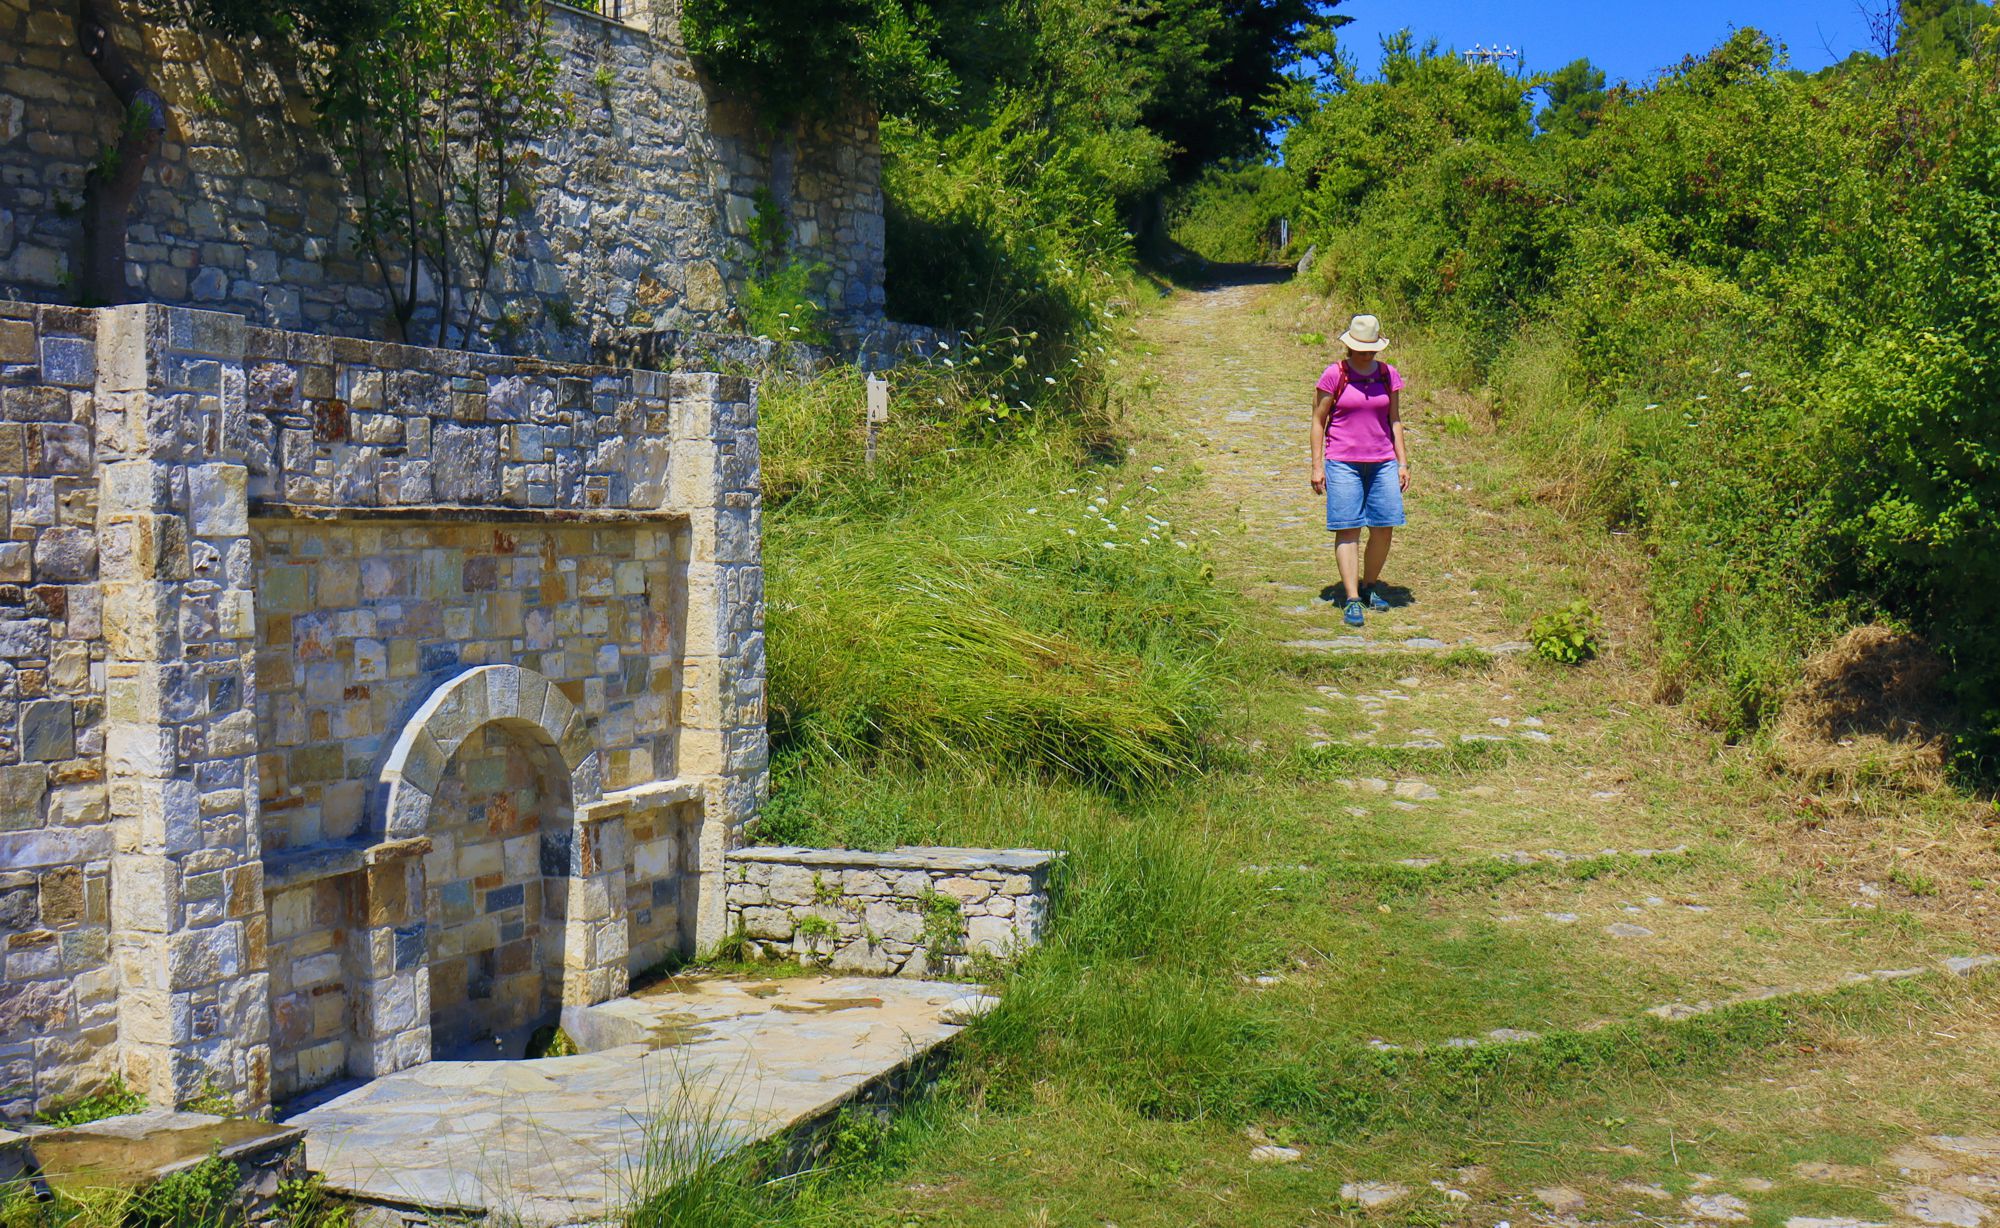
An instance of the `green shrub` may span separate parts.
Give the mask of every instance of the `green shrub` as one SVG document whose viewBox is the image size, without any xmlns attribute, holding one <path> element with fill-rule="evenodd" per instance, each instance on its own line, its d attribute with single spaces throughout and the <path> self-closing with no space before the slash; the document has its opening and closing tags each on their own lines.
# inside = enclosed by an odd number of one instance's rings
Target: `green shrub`
<svg viewBox="0 0 2000 1228">
<path fill-rule="evenodd" d="M 790 261 L 778 265 L 767 275 L 748 279 L 740 305 L 747 333 L 780 341 L 827 346 L 831 341 L 816 286 L 828 271 L 825 265 Z"/>
<path fill-rule="evenodd" d="M 1237 167 L 1212 169 L 1199 180 L 1176 192 L 1168 205 L 1169 235 L 1176 244 L 1208 260 L 1227 263 L 1263 262 L 1285 258 L 1290 248 L 1281 239 L 1282 223 L 1296 223 L 1303 202 L 1295 177 L 1280 166 L 1253 164 Z"/>
<path fill-rule="evenodd" d="M 1540 657 L 1559 663 L 1571 665 L 1579 664 L 1597 655 L 1602 645 L 1601 622 L 1587 601 L 1580 599 L 1562 608 L 1537 617 L 1530 627 L 1530 640 Z"/>
<path fill-rule="evenodd" d="M 125 1223 L 132 1228 L 222 1228 L 236 1219 L 241 1174 L 236 1164 L 214 1155 L 196 1165 L 172 1174 L 132 1195 L 125 1205 Z"/>
</svg>

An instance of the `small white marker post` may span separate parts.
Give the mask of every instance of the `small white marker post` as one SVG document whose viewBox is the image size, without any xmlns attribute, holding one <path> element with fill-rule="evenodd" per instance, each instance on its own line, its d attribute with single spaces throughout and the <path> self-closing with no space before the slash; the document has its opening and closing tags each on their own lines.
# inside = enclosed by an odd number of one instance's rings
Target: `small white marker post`
<svg viewBox="0 0 2000 1228">
<path fill-rule="evenodd" d="M 889 383 L 879 376 L 869 376 L 867 382 L 867 411 L 866 464 L 870 473 L 875 468 L 880 427 L 889 420 Z"/>
</svg>

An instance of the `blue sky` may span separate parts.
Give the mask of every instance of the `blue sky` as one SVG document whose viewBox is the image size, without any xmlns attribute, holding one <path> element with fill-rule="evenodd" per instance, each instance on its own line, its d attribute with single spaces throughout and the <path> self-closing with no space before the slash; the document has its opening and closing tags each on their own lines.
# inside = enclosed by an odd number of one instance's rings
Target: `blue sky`
<svg viewBox="0 0 2000 1228">
<path fill-rule="evenodd" d="M 1589 57 L 1612 77 L 1644 82 L 1688 53 L 1705 51 L 1725 39 L 1733 28 L 1753 26 L 1777 37 L 1788 48 L 1793 67 L 1812 72 L 1871 44 L 1862 5 L 1881 8 L 1878 0 L 1597 0 L 1344 0 L 1337 11 L 1356 20 L 1340 32 L 1343 45 L 1368 75 L 1378 60 L 1378 38 L 1408 26 L 1421 42 L 1433 35 L 1447 48 L 1499 43 L 1523 49 L 1529 70 L 1553 70 L 1579 57 Z"/>
</svg>

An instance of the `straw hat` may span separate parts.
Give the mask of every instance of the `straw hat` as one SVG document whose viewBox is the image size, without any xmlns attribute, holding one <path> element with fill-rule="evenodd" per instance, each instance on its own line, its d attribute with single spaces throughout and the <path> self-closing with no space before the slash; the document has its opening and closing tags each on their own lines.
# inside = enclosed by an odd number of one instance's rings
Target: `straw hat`
<svg viewBox="0 0 2000 1228">
<path fill-rule="evenodd" d="M 1380 320 L 1373 314 L 1361 314 L 1353 317 L 1347 330 L 1338 338 L 1348 349 L 1365 352 L 1378 352 L 1389 346 L 1389 340 L 1381 334 Z"/>
</svg>

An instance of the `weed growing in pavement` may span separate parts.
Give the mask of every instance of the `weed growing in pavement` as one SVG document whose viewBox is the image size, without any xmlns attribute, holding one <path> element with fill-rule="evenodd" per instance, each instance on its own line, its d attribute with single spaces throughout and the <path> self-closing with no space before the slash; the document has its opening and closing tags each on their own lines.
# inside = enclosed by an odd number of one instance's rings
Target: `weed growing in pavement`
<svg viewBox="0 0 2000 1228">
<path fill-rule="evenodd" d="M 73 1127 L 109 1118 L 142 1112 L 148 1105 L 143 1094 L 131 1088 L 120 1077 L 114 1077 L 109 1083 L 97 1091 L 36 1115 L 36 1122 L 55 1127 Z"/>
</svg>

